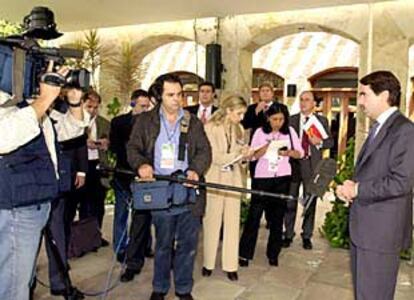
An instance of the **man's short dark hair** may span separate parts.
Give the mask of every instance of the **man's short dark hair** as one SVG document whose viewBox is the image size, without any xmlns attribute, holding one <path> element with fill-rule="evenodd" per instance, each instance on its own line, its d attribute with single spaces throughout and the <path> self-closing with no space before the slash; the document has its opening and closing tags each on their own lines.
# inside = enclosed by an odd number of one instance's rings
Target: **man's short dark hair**
<svg viewBox="0 0 414 300">
<path fill-rule="evenodd" d="M 374 93 L 377 97 L 381 92 L 385 91 L 389 92 L 388 104 L 391 106 L 399 106 L 401 97 L 401 86 L 399 81 L 393 73 L 389 71 L 377 71 L 367 75 L 360 79 L 360 82 L 362 85 L 369 86 Z"/>
<path fill-rule="evenodd" d="M 158 98 L 156 98 L 159 103 L 162 102 L 162 96 L 165 82 L 174 83 L 178 83 L 183 89 L 183 85 L 180 79 L 177 75 L 171 74 L 164 74 L 160 76 L 155 80 L 156 88 L 159 89 L 159 92 L 154 94 L 157 94 Z"/>
<path fill-rule="evenodd" d="M 213 93 L 215 93 L 215 88 L 214 84 L 208 81 L 205 81 L 201 83 L 198 86 L 198 90 L 202 89 L 201 88 L 201 87 L 206 86 L 211 87 Z"/>
<path fill-rule="evenodd" d="M 94 101 L 98 101 L 99 105 L 102 101 L 101 97 L 95 90 L 91 89 L 83 95 L 83 100 L 85 101 L 89 99 Z"/>
<path fill-rule="evenodd" d="M 132 92 L 130 100 L 135 100 L 139 98 L 140 97 L 145 97 L 149 98 L 148 92 L 144 91 L 146 90 L 141 89 L 137 89 Z"/>
</svg>

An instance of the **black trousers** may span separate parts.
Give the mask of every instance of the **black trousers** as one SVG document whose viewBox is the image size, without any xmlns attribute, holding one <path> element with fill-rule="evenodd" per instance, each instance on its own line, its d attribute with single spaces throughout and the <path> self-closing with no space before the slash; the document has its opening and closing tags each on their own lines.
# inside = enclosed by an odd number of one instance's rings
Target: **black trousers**
<svg viewBox="0 0 414 300">
<path fill-rule="evenodd" d="M 101 229 L 105 210 L 105 201 L 106 193 L 107 189 L 102 185 L 101 180 L 101 176 L 100 172 L 95 168 L 99 164 L 99 160 L 88 160 L 88 171 L 86 175 L 84 188 L 82 190 L 82 197 L 79 210 L 81 219 L 92 216 L 97 218 L 98 224 Z"/>
<path fill-rule="evenodd" d="M 132 215 L 132 219 L 129 236 L 129 241 L 127 247 L 126 253 L 126 257 L 127 268 L 138 271 L 140 271 L 144 264 L 145 256 L 145 252 L 148 251 L 148 244 L 151 239 L 150 231 L 151 229 L 151 215 L 150 211 L 138 210 L 133 210 Z"/>
<path fill-rule="evenodd" d="M 51 211 L 50 215 L 49 220 L 46 226 L 49 227 L 52 236 L 45 238 L 45 243 L 48 260 L 49 277 L 50 287 L 53 290 L 61 290 L 65 289 L 65 285 L 60 272 L 64 271 L 59 269 L 58 259 L 63 261 L 63 263 L 67 268 L 67 251 L 65 227 L 64 221 L 65 207 L 65 203 L 66 199 L 64 197 L 60 197 L 51 203 Z M 59 253 L 55 253 L 51 248 L 51 238 L 55 241 Z M 57 257 L 58 254 L 61 257 Z"/>
<path fill-rule="evenodd" d="M 286 204 L 285 200 L 276 198 L 264 197 L 256 195 L 252 195 L 247 221 L 244 225 L 239 247 L 239 257 L 246 259 L 253 259 L 260 225 L 260 221 L 264 211 L 267 220 L 270 226 L 270 230 L 268 239 L 266 255 L 267 255 L 268 259 L 277 259 L 281 249 L 282 243 L 283 218 L 286 208 Z M 254 189 L 277 193 L 288 194 L 291 178 L 290 176 L 282 176 L 284 177 L 270 178 L 256 178 L 252 180 L 252 188 Z"/>
</svg>

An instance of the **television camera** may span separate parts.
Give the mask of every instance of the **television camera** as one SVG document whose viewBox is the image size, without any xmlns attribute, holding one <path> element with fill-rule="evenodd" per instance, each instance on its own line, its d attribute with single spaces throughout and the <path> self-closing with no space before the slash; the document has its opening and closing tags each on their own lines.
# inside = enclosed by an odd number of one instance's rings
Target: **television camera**
<svg viewBox="0 0 414 300">
<path fill-rule="evenodd" d="M 74 49 L 41 47 L 37 40 L 51 40 L 59 37 L 63 34 L 57 31 L 53 12 L 46 7 L 34 7 L 29 15 L 24 18 L 23 25 L 25 31 L 20 35 L 14 35 L 0 38 L 0 90 L 4 93 L 15 96 L 10 102 L 31 98 L 39 93 L 39 82 L 43 82 L 57 86 L 67 86 L 76 87 L 85 90 L 89 89 L 90 75 L 89 71 L 83 68 L 70 70 L 65 77 L 55 72 L 46 72 L 49 61 L 53 61 L 55 69 L 65 64 L 67 58 L 72 58 L 79 59 L 83 58 L 83 51 Z M 13 105 L 17 103 L 9 103 L 9 105 Z"/>
</svg>

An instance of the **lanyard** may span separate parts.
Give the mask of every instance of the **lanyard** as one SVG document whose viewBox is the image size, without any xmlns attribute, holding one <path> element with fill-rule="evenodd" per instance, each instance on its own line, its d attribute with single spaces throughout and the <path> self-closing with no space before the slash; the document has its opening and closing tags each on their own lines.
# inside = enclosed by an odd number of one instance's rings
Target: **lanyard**
<svg viewBox="0 0 414 300">
<path fill-rule="evenodd" d="M 180 124 L 181 123 L 177 120 L 175 127 L 171 134 L 169 134 L 169 129 L 167 124 L 166 123 L 164 116 L 161 117 L 162 124 L 164 127 L 166 131 L 168 142 L 171 142 Z"/>
<path fill-rule="evenodd" d="M 229 134 L 225 129 L 225 133 L 227 144 L 227 153 L 230 153 L 232 140 L 232 127 L 230 124 L 229 130 Z"/>
</svg>

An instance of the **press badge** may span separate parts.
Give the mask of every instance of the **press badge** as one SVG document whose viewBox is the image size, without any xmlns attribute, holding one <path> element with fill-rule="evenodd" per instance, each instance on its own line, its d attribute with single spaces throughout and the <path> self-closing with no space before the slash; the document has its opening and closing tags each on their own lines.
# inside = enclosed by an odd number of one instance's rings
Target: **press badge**
<svg viewBox="0 0 414 300">
<path fill-rule="evenodd" d="M 272 157 L 272 159 L 268 159 L 268 171 L 271 172 L 277 172 L 278 168 L 278 163 L 279 159 L 277 154 L 276 157 Z"/>
<path fill-rule="evenodd" d="M 167 144 L 163 144 L 161 150 L 161 160 L 160 167 L 163 169 L 174 169 L 174 163 L 175 145 L 171 143 L 165 143 Z"/>
</svg>

